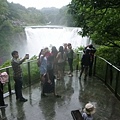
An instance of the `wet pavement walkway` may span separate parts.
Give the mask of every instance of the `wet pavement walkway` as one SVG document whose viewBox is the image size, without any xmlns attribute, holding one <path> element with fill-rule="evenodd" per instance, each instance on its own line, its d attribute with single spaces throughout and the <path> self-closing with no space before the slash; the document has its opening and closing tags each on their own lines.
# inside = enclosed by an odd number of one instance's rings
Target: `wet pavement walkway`
<svg viewBox="0 0 120 120">
<path fill-rule="evenodd" d="M 24 103 L 17 102 L 15 98 L 15 94 L 14 94 L 10 97 L 5 98 L 5 102 L 9 105 L 8 106 L 5 110 L 3 109 L 0 114 L 0 120 L 51 120 L 73 120 L 71 113 L 72 110 L 82 109 L 86 103 L 90 101 L 91 102 L 96 106 L 96 112 L 94 115 L 94 120 L 120 120 L 120 101 L 118 101 L 115 97 L 104 84 L 100 80 L 95 77 L 88 78 L 85 82 L 83 78 L 82 77 L 80 81 L 78 78 L 78 73 L 74 72 L 74 73 L 73 77 L 68 77 L 68 75 L 64 76 L 64 80 L 58 81 L 57 79 L 56 84 L 56 89 L 58 94 L 62 95 L 62 97 L 60 98 L 55 98 L 51 93 L 48 97 L 42 98 L 41 95 L 41 90 L 40 83 L 34 85 L 28 88 L 24 89 L 23 93 L 26 99 L 27 97 L 28 101 Z"/>
</svg>

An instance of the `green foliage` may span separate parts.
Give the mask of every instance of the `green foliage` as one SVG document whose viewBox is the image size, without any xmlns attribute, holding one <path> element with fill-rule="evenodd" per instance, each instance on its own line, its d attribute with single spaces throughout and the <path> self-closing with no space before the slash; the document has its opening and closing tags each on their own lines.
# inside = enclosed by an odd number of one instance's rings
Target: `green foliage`
<svg viewBox="0 0 120 120">
<path fill-rule="evenodd" d="M 116 66 L 120 66 L 120 55 L 119 57 L 120 53 L 120 49 L 114 49 L 113 47 L 101 46 L 97 49 L 96 55 L 98 55 L 104 58 L 111 63 Z"/>
<path fill-rule="evenodd" d="M 74 50 L 75 54 L 75 57 L 73 61 L 73 66 L 76 67 L 78 64 L 78 69 L 80 69 L 81 64 L 81 60 L 83 52 L 84 47 L 81 46 L 79 47 Z M 75 68 L 75 69 L 76 69 L 77 68 Z"/>
<path fill-rule="evenodd" d="M 41 11 L 34 8 L 30 8 L 26 9 L 26 8 L 19 4 L 9 3 L 9 18 L 12 19 L 13 22 L 14 20 L 14 24 L 15 26 L 19 24 L 20 25 L 32 25 L 30 24 L 34 25 L 45 24 L 45 19 L 41 12 L 39 12 Z"/>
<path fill-rule="evenodd" d="M 0 15 L 3 15 L 8 13 L 8 11 L 7 6 L 8 8 L 7 0 L 0 0 Z M 1 18 L 0 17 L 0 19 L 1 19 Z"/>
<path fill-rule="evenodd" d="M 113 1 L 107 0 L 72 0 L 70 4 L 68 5 L 69 7 L 68 13 L 72 15 L 74 20 L 73 22 L 73 26 L 81 27 L 82 28 L 82 32 L 78 33 L 81 35 L 84 36 L 89 36 L 90 38 L 95 44 L 100 45 L 102 46 L 98 49 L 97 54 L 111 62 L 113 64 L 117 66 L 120 66 L 120 61 L 119 63 L 120 56 L 119 58 L 120 52 L 119 53 L 120 49 L 120 13 L 119 15 L 120 8 L 120 4 L 119 0 L 111 0 Z M 113 53 L 114 51 L 114 55 Z"/>
<path fill-rule="evenodd" d="M 45 8 L 41 9 L 41 11 L 45 17 L 46 23 L 48 24 L 55 25 L 59 25 L 66 26 L 70 25 L 71 21 L 72 23 L 72 19 L 71 17 L 70 19 L 71 15 L 67 13 L 68 9 L 68 8 L 69 7 L 65 6 L 59 9 L 53 7 L 51 8 Z"/>
<path fill-rule="evenodd" d="M 39 82 L 40 77 L 39 70 L 36 63 L 36 60 L 34 60 L 30 62 L 30 70 L 31 84 L 33 84 L 37 82 Z M 6 71 L 6 66 L 9 72 L 9 76 L 11 87 L 11 89 L 14 89 L 14 85 L 13 74 L 13 70 L 11 66 L 11 60 L 6 61 L 1 67 L 0 65 L 0 68 L 2 68 L 2 70 L 0 70 L 0 72 Z M 26 63 L 28 62 L 24 63 L 21 65 L 23 74 L 23 87 L 28 87 L 30 82 L 28 74 L 28 63 Z M 4 87 L 4 92 L 8 92 L 8 86 L 6 83 Z"/>
<path fill-rule="evenodd" d="M 82 46 L 79 47 L 74 50 L 76 52 L 74 53 L 78 53 L 82 51 L 83 51 L 84 47 Z"/>
<path fill-rule="evenodd" d="M 30 60 L 34 60 L 38 58 L 37 57 L 35 54 L 33 57 L 32 56 Z"/>
<path fill-rule="evenodd" d="M 114 2 L 109 1 L 109 0 L 106 1 L 102 0 L 105 2 L 101 2 L 98 0 L 86 0 L 82 1 L 76 0 L 72 0 L 71 4 L 69 4 L 69 13 L 72 14 L 72 15 L 74 19 L 74 25 L 82 28 L 82 32 L 80 34 L 83 36 L 90 36 L 91 39 L 96 43 L 100 45 L 111 46 L 120 47 L 120 45 L 116 43 L 116 41 L 120 42 L 120 33 L 119 35 L 120 29 L 120 15 L 119 13 L 120 9 L 120 5 L 119 0 L 117 0 Z"/>
<path fill-rule="evenodd" d="M 3 63 L 0 67 L 0 68 L 4 68 L 10 66 L 11 66 L 11 62 L 12 61 L 8 60 L 7 61 Z"/>
</svg>

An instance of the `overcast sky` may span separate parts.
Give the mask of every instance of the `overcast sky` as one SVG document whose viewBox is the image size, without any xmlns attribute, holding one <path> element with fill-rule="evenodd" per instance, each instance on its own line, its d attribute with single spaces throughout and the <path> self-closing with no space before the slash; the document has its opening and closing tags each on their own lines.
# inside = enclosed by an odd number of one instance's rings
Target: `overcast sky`
<svg viewBox="0 0 120 120">
<path fill-rule="evenodd" d="M 70 0 L 7 0 L 8 2 L 12 2 L 21 4 L 21 5 L 26 7 L 26 8 L 30 7 L 34 7 L 38 9 L 40 9 L 44 7 L 52 7 L 61 8 L 61 7 L 66 5 L 70 3 L 72 1 Z"/>
</svg>

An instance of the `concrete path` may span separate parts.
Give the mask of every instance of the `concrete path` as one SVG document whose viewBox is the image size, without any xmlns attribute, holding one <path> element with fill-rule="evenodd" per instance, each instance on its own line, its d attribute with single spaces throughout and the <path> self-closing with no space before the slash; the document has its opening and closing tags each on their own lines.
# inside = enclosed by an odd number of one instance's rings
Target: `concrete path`
<svg viewBox="0 0 120 120">
<path fill-rule="evenodd" d="M 0 120 L 51 120 L 73 120 L 71 113 L 72 110 L 82 109 L 86 103 L 90 101 L 91 102 L 96 106 L 96 112 L 94 115 L 94 120 L 120 120 L 120 101 L 117 100 L 114 96 L 102 82 L 94 77 L 90 78 L 88 78 L 85 82 L 82 77 L 80 81 L 78 78 L 78 73 L 74 72 L 74 73 L 73 77 L 68 77 L 68 75 L 65 76 L 63 80 L 56 81 L 56 89 L 58 94 L 62 95 L 62 97 L 60 98 L 55 98 L 51 93 L 48 97 L 42 98 L 41 97 L 41 90 L 40 83 L 34 85 L 28 88 L 23 91 L 24 97 L 28 99 L 28 101 L 24 103 L 17 102 L 15 98 L 15 94 L 14 94 L 10 97 L 5 98 L 5 102 L 8 103 L 8 107 L 4 110 L 4 109 L 1 110 L 0 117 L 1 115 Z"/>
</svg>

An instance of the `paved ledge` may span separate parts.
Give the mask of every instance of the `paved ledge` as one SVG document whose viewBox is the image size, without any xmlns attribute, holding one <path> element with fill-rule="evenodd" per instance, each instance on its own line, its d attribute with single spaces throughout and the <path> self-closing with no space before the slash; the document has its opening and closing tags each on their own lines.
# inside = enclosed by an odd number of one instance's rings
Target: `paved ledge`
<svg viewBox="0 0 120 120">
<path fill-rule="evenodd" d="M 22 103 L 17 102 L 15 98 L 15 94 L 14 94 L 10 97 L 5 98 L 5 102 L 8 103 L 8 107 L 4 110 L 1 111 L 0 116 L 0 120 L 51 120 L 73 120 L 71 113 L 72 110 L 82 109 L 87 102 L 90 101 L 96 106 L 96 112 L 94 115 L 94 120 L 120 120 L 120 101 L 117 100 L 114 96 L 102 82 L 94 77 L 90 78 L 89 78 L 85 81 L 84 82 L 83 77 L 80 81 L 78 78 L 78 73 L 75 72 L 72 78 L 67 75 L 64 78 L 64 80 L 58 81 L 56 81 L 56 89 L 58 94 L 62 95 L 62 97 L 60 98 L 55 98 L 51 93 L 48 97 L 44 98 L 41 98 L 41 88 L 39 83 L 23 90 L 24 97 L 28 99 L 28 102 Z"/>
</svg>

